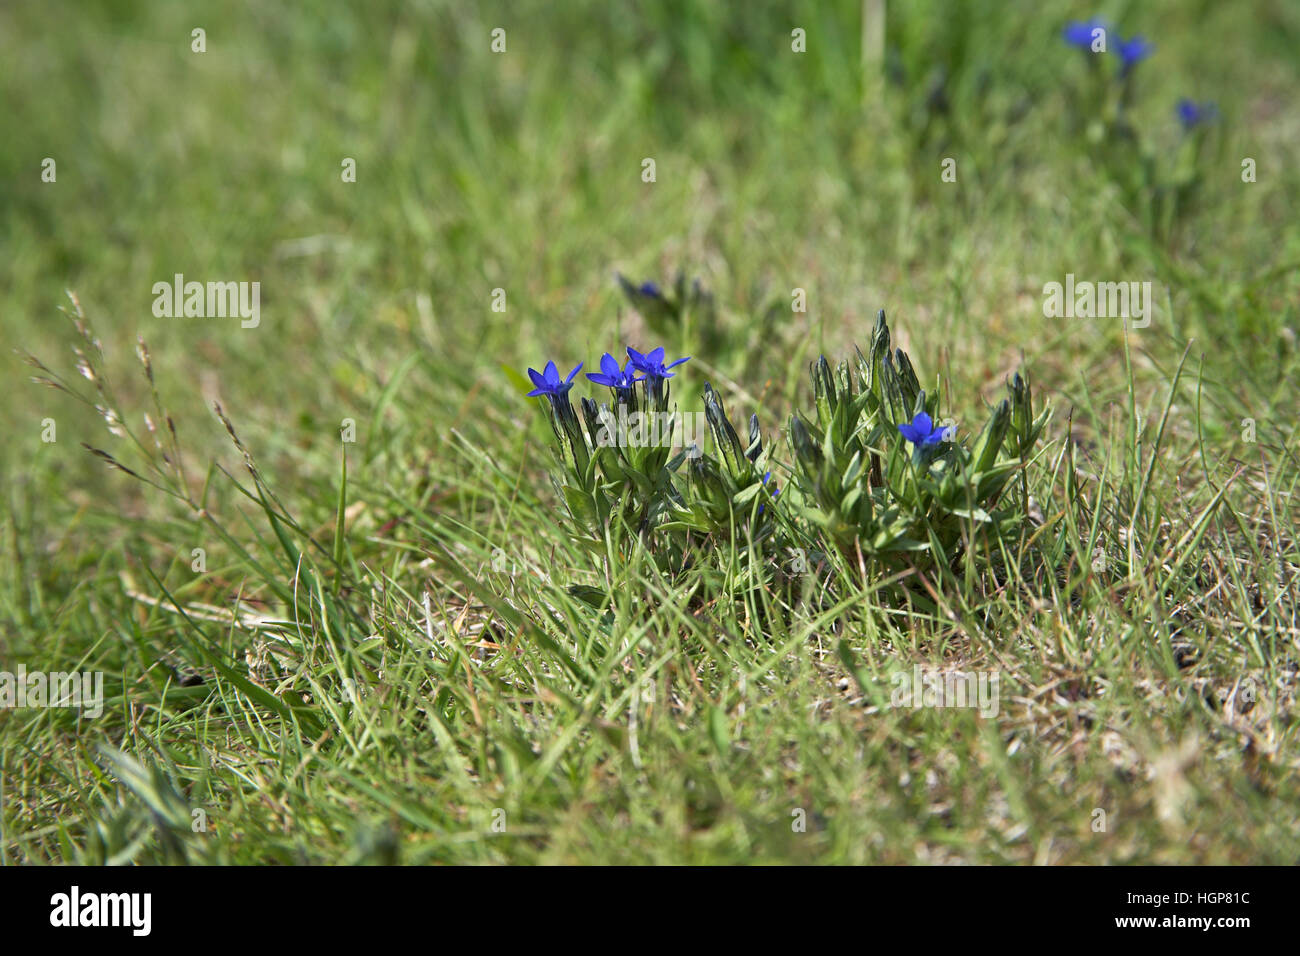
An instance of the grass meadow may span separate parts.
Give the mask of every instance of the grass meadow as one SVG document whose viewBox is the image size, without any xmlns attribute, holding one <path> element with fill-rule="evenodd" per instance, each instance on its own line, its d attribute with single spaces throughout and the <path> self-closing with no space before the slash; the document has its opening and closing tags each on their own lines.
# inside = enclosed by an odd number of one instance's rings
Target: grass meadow
<svg viewBox="0 0 1300 956">
<path fill-rule="evenodd" d="M 1300 311 L 1300 7 L 1288 2 L 792 2 L 275 4 L 49 0 L 0 6 L 0 313 L 6 397 L 0 409 L 0 672 L 102 674 L 102 709 L 0 703 L 0 860 L 6 863 L 891 864 L 1238 864 L 1300 861 L 1300 525 L 1297 432 Z M 527 397 L 529 369 L 585 363 L 572 395 L 609 400 L 584 374 L 627 347 L 691 358 L 671 378 L 673 406 L 702 413 L 707 382 L 740 433 L 756 414 L 775 496 L 758 512 L 754 476 L 676 524 L 628 512 L 631 491 L 592 524 L 572 515 L 544 398 Z M 948 432 L 943 461 L 973 454 L 1016 372 L 1032 385 L 1034 412 L 1051 409 L 1031 454 L 997 462 L 1005 529 L 974 504 L 937 517 L 919 497 L 898 550 L 877 550 L 826 485 L 860 469 L 882 508 L 933 462 L 886 418 L 846 439 L 871 446 L 823 480 L 801 468 L 832 445 L 800 451 L 791 435 L 821 412 L 816 370 L 869 354 L 879 309 Z M 258 318 L 158 314 L 156 284 L 258 282 Z M 1075 282 L 1151 284 L 1146 318 L 1050 313 L 1045 286 Z M 996 677 L 992 707 L 898 703 L 898 682 L 933 673 Z M 1062 31 L 1095 15 L 1112 26 L 1105 55 L 1075 47 Z M 1129 66 L 1119 43 L 1137 33 L 1153 46 Z"/>
</svg>

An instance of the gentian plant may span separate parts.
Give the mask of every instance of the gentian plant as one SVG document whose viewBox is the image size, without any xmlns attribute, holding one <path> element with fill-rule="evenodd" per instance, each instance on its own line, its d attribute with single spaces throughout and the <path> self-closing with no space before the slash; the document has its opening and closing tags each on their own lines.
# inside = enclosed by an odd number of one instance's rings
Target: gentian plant
<svg viewBox="0 0 1300 956">
<path fill-rule="evenodd" d="M 866 560 L 883 572 L 945 564 L 1019 531 L 1030 510 L 1024 473 L 1050 412 L 1035 413 L 1029 384 L 1018 373 L 968 448 L 959 438 L 956 426 L 939 421 L 938 389 L 927 394 L 903 350 L 891 350 L 889 329 L 882 310 L 874 327 L 869 354 L 832 368 L 823 356 L 812 367 L 813 410 L 791 416 L 789 430 L 793 461 L 785 487 L 779 488 L 756 414 L 750 417 L 744 440 L 733 425 L 717 391 L 705 383 L 701 401 L 711 443 L 676 430 L 668 382 L 689 357 L 667 361 L 662 347 L 643 353 L 629 346 L 624 365 L 607 352 L 588 381 L 608 389 L 616 407 L 581 398 L 581 417 L 575 413 L 568 394 L 580 365 L 562 381 L 554 364 L 530 373 L 551 424 L 562 469 L 555 483 L 568 509 L 573 535 L 612 561 L 631 553 L 624 545 L 632 538 L 666 570 L 682 570 L 726 553 L 745 565 L 756 554 L 760 563 L 745 570 L 751 584 L 774 580 L 777 556 L 788 548 L 808 549 L 824 557 L 833 551 L 850 561 Z M 657 429 L 648 442 L 643 429 L 647 416 Z M 631 430 L 631 412 L 642 413 Z"/>
<path fill-rule="evenodd" d="M 1086 77 L 1073 87 L 1069 114 L 1084 131 L 1087 141 L 1093 144 L 1113 144 L 1116 138 L 1132 138 L 1132 129 L 1126 116 L 1134 98 L 1136 66 L 1154 53 L 1154 45 L 1140 34 L 1125 38 L 1105 20 L 1094 18 L 1085 22 L 1072 22 L 1066 25 L 1062 35 L 1066 44 L 1083 52 L 1089 67 Z"/>
<path fill-rule="evenodd" d="M 644 318 L 652 331 L 661 336 L 674 339 L 681 344 L 696 342 L 710 350 L 719 348 L 723 343 L 723 335 L 718 323 L 714 299 L 697 277 L 688 284 L 684 271 L 679 270 L 669 289 L 654 280 L 635 282 L 616 272 L 616 279 L 627 300 Z"/>
<path fill-rule="evenodd" d="M 1090 69 L 1069 88 L 1070 102 L 1067 114 L 1093 152 L 1094 160 L 1120 188 L 1125 202 L 1152 235 L 1167 241 L 1172 237 L 1180 220 L 1189 212 L 1200 184 L 1205 124 L 1214 117 L 1213 104 L 1200 105 L 1183 99 L 1175 109 L 1185 134 L 1175 149 L 1156 140 L 1162 132 L 1135 122 L 1132 117 L 1139 64 L 1151 56 L 1156 48 L 1145 36 L 1135 35 L 1126 39 L 1100 19 L 1066 24 L 1062 36 L 1067 45 L 1086 51 Z M 1108 57 L 1116 63 L 1112 70 L 1100 66 Z M 1172 168 L 1164 159 L 1173 153 Z"/>
<path fill-rule="evenodd" d="M 625 365 L 608 352 L 600 359 L 601 372 L 587 373 L 588 381 L 606 388 L 613 404 L 583 397 L 578 415 L 568 395 L 578 367 L 563 381 L 551 362 L 543 372 L 528 371 L 536 387 L 529 395 L 541 397 L 556 441 L 560 471 L 554 482 L 567 508 L 575 538 L 598 550 L 631 535 L 666 567 L 679 567 L 690 551 L 694 534 L 716 532 L 731 523 L 728 501 L 715 500 L 720 490 L 737 486 L 729 467 L 723 469 L 700 448 L 705 437 L 683 427 L 671 403 L 670 381 L 689 356 L 667 361 L 663 347 L 643 352 L 629 346 Z M 706 416 L 715 435 L 735 435 L 717 399 L 705 385 Z M 701 476 L 713 475 L 715 481 L 701 485 Z M 623 553 L 616 546 L 609 553 Z"/>
<path fill-rule="evenodd" d="M 1034 417 L 1029 384 L 1018 375 L 1008 387 L 1009 397 L 996 406 L 969 449 L 957 440 L 956 426 L 936 424 L 937 390 L 929 396 L 921 386 L 908 357 L 901 349 L 891 352 L 889 331 L 883 310 L 878 316 L 869 354 L 832 370 L 823 357 L 813 368 L 815 416 L 794 415 L 789 426 L 796 463 L 795 478 L 804 503 L 802 516 L 823 531 L 829 544 L 853 561 L 860 554 L 890 569 L 949 562 L 963 549 L 1017 532 L 1028 511 L 1026 485 L 1017 494 L 1008 492 L 1008 479 L 1026 464 L 1049 416 L 1047 410 Z"/>
</svg>

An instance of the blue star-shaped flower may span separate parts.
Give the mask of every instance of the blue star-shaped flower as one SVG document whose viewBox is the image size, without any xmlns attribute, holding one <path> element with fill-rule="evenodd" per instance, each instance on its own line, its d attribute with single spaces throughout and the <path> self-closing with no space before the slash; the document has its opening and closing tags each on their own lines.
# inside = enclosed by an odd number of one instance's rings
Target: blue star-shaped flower
<svg viewBox="0 0 1300 956">
<path fill-rule="evenodd" d="M 910 424 L 901 424 L 897 426 L 899 431 L 905 439 L 920 448 L 931 448 L 946 440 L 950 440 L 951 436 L 950 429 L 938 426 L 934 424 L 929 414 L 925 412 L 918 412 Z"/>
<path fill-rule="evenodd" d="M 1063 31 L 1063 38 L 1070 45 L 1075 46 L 1087 52 L 1092 52 L 1093 32 L 1098 29 L 1108 29 L 1106 23 L 1099 19 L 1095 18 L 1085 22 L 1073 21 L 1067 24 Z"/>
<path fill-rule="evenodd" d="M 528 393 L 528 397 L 537 396 L 545 396 L 555 399 L 562 397 L 572 388 L 572 380 L 581 368 L 583 362 L 573 369 L 565 380 L 561 381 L 556 367 L 553 361 L 548 361 L 543 372 L 540 373 L 530 367 L 527 371 L 531 380 L 536 387 Z"/>
<path fill-rule="evenodd" d="M 690 357 L 681 358 L 666 366 L 663 363 L 665 352 L 663 347 L 657 348 L 647 354 L 643 354 L 628 346 L 627 351 L 631 365 L 638 371 L 642 372 L 647 379 L 662 379 L 673 377 L 673 373 L 668 370 L 688 360 Z"/>
<path fill-rule="evenodd" d="M 630 388 L 642 379 L 635 377 L 630 357 L 624 368 L 620 368 L 617 360 L 610 353 L 605 353 L 600 360 L 601 372 L 585 374 L 590 381 L 616 389 L 625 389 Z"/>
<path fill-rule="evenodd" d="M 1136 35 L 1126 41 L 1121 39 L 1118 46 L 1118 52 L 1121 59 L 1120 76 L 1126 76 L 1136 64 L 1150 55 L 1155 47 L 1140 35 Z"/>
</svg>

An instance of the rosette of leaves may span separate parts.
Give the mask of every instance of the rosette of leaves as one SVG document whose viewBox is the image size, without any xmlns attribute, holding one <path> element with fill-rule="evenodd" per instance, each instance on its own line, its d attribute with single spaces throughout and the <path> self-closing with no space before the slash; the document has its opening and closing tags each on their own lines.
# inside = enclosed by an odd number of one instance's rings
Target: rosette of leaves
<svg viewBox="0 0 1300 956">
<path fill-rule="evenodd" d="M 681 361 L 665 366 L 661 348 L 645 355 L 629 349 L 629 365 L 621 370 L 611 355 L 604 356 L 601 373 L 588 373 L 588 378 L 609 387 L 611 401 L 601 403 L 582 397 L 577 412 L 568 395 L 576 369 L 563 381 L 551 362 L 543 373 L 531 371 L 555 438 L 554 449 L 561 467 L 552 479 L 572 522 L 576 539 L 597 552 L 624 553 L 635 537 L 662 569 L 679 568 L 695 563 L 693 553 L 708 535 L 734 542 L 767 540 L 776 531 L 775 486 L 766 467 L 767 458 L 756 415 L 750 418 L 747 443 L 740 438 L 716 392 L 706 383 L 702 399 L 716 455 L 693 444 L 672 455 L 670 443 L 627 433 L 656 416 L 654 438 L 672 434 L 676 419 L 671 406 L 670 369 Z"/>
<path fill-rule="evenodd" d="M 937 394 L 927 396 L 903 350 L 892 351 L 884 311 L 879 312 L 869 352 L 832 370 L 823 357 L 812 368 L 815 416 L 794 415 L 790 424 L 800 516 L 821 531 L 829 543 L 851 559 L 859 552 L 892 570 L 950 562 L 965 546 L 1014 533 L 1026 515 L 1027 485 L 1009 489 L 1009 479 L 1028 462 L 1048 417 L 1047 410 L 1035 418 L 1029 384 L 1018 373 L 969 448 L 956 439 L 955 428 L 931 428 L 938 414 Z"/>
<path fill-rule="evenodd" d="M 763 444 L 757 415 L 751 415 L 748 428 L 748 441 L 743 443 L 727 415 L 721 397 L 706 383 L 703 396 L 706 419 L 718 454 L 716 458 L 695 448 L 685 464 L 689 479 L 685 504 L 674 520 L 677 525 L 701 532 L 727 535 L 749 529 L 755 542 L 771 537 L 775 529 L 775 486 L 770 483 L 770 471 L 766 470 L 767 454 Z"/>
<path fill-rule="evenodd" d="M 598 539 L 602 528 L 608 524 L 612 506 L 610 498 L 600 479 L 600 456 L 593 440 L 596 434 L 592 429 L 595 408 L 589 399 L 582 399 L 583 419 L 579 419 L 569 395 L 572 380 L 582 366 L 576 367 L 566 380 L 561 381 L 553 363 L 548 363 L 543 373 L 528 370 L 536 387 L 530 395 L 544 398 L 546 413 L 555 441 L 553 448 L 560 469 L 552 475 L 552 482 L 581 538 Z"/>
</svg>

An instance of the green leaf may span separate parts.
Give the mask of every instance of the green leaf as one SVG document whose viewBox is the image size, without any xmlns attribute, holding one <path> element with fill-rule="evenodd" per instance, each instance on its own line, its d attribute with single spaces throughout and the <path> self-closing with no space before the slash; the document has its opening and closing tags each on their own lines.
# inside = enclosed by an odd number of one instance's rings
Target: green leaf
<svg viewBox="0 0 1300 956">
<path fill-rule="evenodd" d="M 521 394 L 526 396 L 534 387 L 529 379 L 513 368 L 502 363 L 499 367 L 502 372 L 510 382 Z"/>
</svg>

